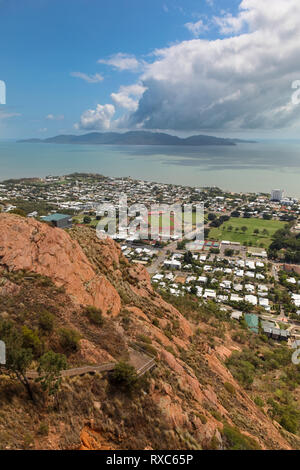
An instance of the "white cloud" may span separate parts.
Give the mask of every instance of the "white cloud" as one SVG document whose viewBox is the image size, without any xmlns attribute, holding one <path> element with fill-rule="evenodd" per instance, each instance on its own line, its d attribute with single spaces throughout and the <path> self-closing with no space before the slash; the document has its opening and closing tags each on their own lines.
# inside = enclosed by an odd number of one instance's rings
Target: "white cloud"
<svg viewBox="0 0 300 470">
<path fill-rule="evenodd" d="M 130 111 L 137 111 L 138 107 L 139 100 L 143 94 L 146 90 L 146 88 L 140 84 L 135 84 L 128 86 L 121 86 L 118 93 L 111 93 L 111 97 L 115 104 L 126 109 Z"/>
<path fill-rule="evenodd" d="M 113 55 L 108 59 L 105 60 L 103 59 L 98 60 L 98 63 L 109 65 L 121 71 L 127 70 L 136 71 L 140 69 L 141 63 L 137 60 L 135 56 L 133 55 L 122 53 L 118 53 L 114 55 Z"/>
<path fill-rule="evenodd" d="M 74 125 L 77 129 L 94 130 L 109 130 L 112 126 L 112 119 L 115 113 L 115 107 L 110 104 L 100 105 L 102 104 L 97 104 L 96 109 L 91 109 L 87 110 L 81 115 L 80 122 Z"/>
<path fill-rule="evenodd" d="M 91 75 L 86 74 L 81 72 L 71 72 L 70 76 L 71 75 L 73 77 L 79 78 L 87 82 L 88 83 L 98 83 L 104 80 L 103 76 L 102 75 L 98 73 Z"/>
<path fill-rule="evenodd" d="M 185 24 L 185 27 L 196 37 L 197 37 L 201 34 L 209 30 L 209 27 L 201 19 L 195 23 L 190 22 Z"/>
<path fill-rule="evenodd" d="M 275 33 L 274 28 L 279 28 L 279 33 L 287 32 L 292 32 L 299 24 L 299 2 L 296 0 L 278 0 L 274 1 L 268 0 L 261 1 L 257 0 L 243 0 L 239 7 L 239 12 L 237 16 L 232 16 L 230 13 L 220 18 L 216 17 L 215 21 L 219 26 L 222 33 L 227 34 L 241 32 L 245 27 L 249 32 L 260 31 L 269 31 L 272 35 Z"/>
<path fill-rule="evenodd" d="M 0 111 L 0 120 L 3 120 L 15 117 L 18 117 L 22 115 L 20 113 L 6 112 Z"/>
<path fill-rule="evenodd" d="M 145 65 L 140 81 L 147 89 L 140 99 L 137 110 L 131 116 L 131 125 L 154 129 L 165 129 L 184 130 L 237 128 L 250 129 L 282 128 L 288 126 L 300 126 L 300 106 L 293 105 L 291 100 L 292 94 L 291 85 L 294 80 L 300 79 L 299 51 L 300 37 L 300 0 L 242 0 L 237 16 L 225 16 L 214 19 L 223 32 L 232 36 L 213 40 L 196 39 L 182 42 L 154 52 L 155 62 Z"/>
<path fill-rule="evenodd" d="M 64 115 L 58 115 L 48 114 L 46 117 L 47 120 L 59 121 L 64 119 Z"/>
</svg>

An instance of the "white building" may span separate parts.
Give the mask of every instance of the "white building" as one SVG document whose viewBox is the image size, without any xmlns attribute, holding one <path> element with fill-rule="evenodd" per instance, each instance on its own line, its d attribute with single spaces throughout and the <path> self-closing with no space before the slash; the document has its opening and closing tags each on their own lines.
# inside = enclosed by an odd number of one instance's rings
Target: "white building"
<svg viewBox="0 0 300 470">
<path fill-rule="evenodd" d="M 284 191 L 283 190 L 275 189 L 271 191 L 271 201 L 277 202 L 281 202 L 281 199 L 282 201 L 284 195 Z"/>
<path fill-rule="evenodd" d="M 169 269 L 173 269 L 180 270 L 181 268 L 181 262 L 177 261 L 179 260 L 171 259 L 173 260 L 165 260 L 164 262 L 164 266 Z"/>
<path fill-rule="evenodd" d="M 206 289 L 204 294 L 203 297 L 203 298 L 208 299 L 206 298 L 216 299 L 216 293 L 215 291 L 210 289 Z"/>
<path fill-rule="evenodd" d="M 258 301 L 256 296 L 252 295 L 246 295 L 245 297 L 245 301 L 248 302 L 254 306 L 257 306 Z"/>
<path fill-rule="evenodd" d="M 230 300 L 236 302 L 240 302 L 244 300 L 244 299 L 236 294 L 231 294 Z"/>
</svg>

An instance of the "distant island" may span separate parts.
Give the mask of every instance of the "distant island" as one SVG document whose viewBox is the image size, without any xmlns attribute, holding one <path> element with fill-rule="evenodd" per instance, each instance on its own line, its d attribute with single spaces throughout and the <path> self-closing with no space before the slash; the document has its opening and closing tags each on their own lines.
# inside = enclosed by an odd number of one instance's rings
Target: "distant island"
<svg viewBox="0 0 300 470">
<path fill-rule="evenodd" d="M 19 140 L 18 143 L 45 143 L 66 144 L 117 145 L 159 145 L 182 146 L 203 146 L 207 145 L 228 146 L 234 146 L 238 143 L 254 143 L 253 141 L 225 138 L 221 138 L 204 135 L 196 135 L 185 138 L 182 138 L 163 133 L 156 133 L 144 131 L 131 131 L 124 133 L 118 133 L 112 132 L 102 133 L 94 132 L 81 135 L 60 135 L 44 139 L 40 139 L 36 138 Z"/>
</svg>

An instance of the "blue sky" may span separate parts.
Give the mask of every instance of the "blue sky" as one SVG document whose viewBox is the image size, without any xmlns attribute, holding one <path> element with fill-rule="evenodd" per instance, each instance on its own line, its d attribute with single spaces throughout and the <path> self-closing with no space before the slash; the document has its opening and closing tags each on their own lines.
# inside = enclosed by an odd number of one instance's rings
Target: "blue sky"
<svg viewBox="0 0 300 470">
<path fill-rule="evenodd" d="M 268 136 L 297 135 L 299 109 L 289 109 L 292 80 L 300 79 L 299 66 L 294 62 L 299 56 L 297 45 L 300 18 L 288 27 L 288 47 L 280 41 L 286 32 L 283 27 L 298 10 L 297 0 L 276 0 L 280 10 L 270 15 L 266 6 L 270 0 L 183 0 L 0 0 L 0 79 L 7 83 L 7 104 L 0 106 L 0 138 L 44 137 L 61 133 L 137 129 L 161 130 L 176 133 L 204 132 L 215 134 L 224 133 L 261 134 L 262 128 Z M 277 18 L 280 22 L 282 30 L 274 32 Z M 274 36 L 268 45 L 265 39 L 267 32 Z M 281 49 L 284 56 L 281 62 L 276 59 Z M 265 73 L 260 69 L 266 63 Z"/>
</svg>

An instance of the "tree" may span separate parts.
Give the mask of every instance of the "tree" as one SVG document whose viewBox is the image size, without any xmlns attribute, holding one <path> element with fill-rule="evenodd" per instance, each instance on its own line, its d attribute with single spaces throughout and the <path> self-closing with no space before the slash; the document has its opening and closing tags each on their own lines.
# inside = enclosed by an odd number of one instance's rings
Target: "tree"
<svg viewBox="0 0 300 470">
<path fill-rule="evenodd" d="M 206 228 L 204 230 L 204 237 L 206 240 L 209 236 L 210 229 Z"/>
<path fill-rule="evenodd" d="M 136 386 L 138 379 L 138 377 L 134 367 L 127 363 L 122 361 L 118 363 L 117 363 L 111 377 L 113 382 L 121 387 L 126 388 L 130 390 L 132 389 Z"/>
<path fill-rule="evenodd" d="M 61 371 L 67 368 L 67 362 L 66 358 L 63 354 L 59 354 L 52 351 L 49 351 L 39 358 L 38 370 L 39 376 L 37 380 L 41 385 L 44 392 L 48 395 L 55 395 L 58 391 L 60 387 L 62 379 L 61 375 Z"/>
<path fill-rule="evenodd" d="M 197 288 L 194 286 L 192 286 L 190 290 L 190 293 L 193 295 L 197 295 Z"/>
<path fill-rule="evenodd" d="M 242 226 L 241 229 L 244 233 L 249 229 L 245 226 Z"/>
<path fill-rule="evenodd" d="M 194 260 L 193 261 L 193 256 L 191 252 L 189 251 L 185 253 L 184 256 L 184 262 L 188 264 L 192 264 Z"/>
<path fill-rule="evenodd" d="M 180 250 L 184 250 L 185 248 L 185 246 L 187 242 L 186 240 L 183 240 L 177 243 L 177 249 Z"/>
<path fill-rule="evenodd" d="M 230 257 L 234 255 L 234 250 L 230 249 L 226 249 L 224 253 L 226 257 L 227 256 Z"/>
<path fill-rule="evenodd" d="M 91 218 L 89 216 L 85 216 L 83 219 L 84 224 L 90 224 L 91 222 Z"/>
<path fill-rule="evenodd" d="M 38 335 L 38 332 L 31 329 L 24 325 L 22 328 L 22 342 L 24 347 L 31 350 L 35 358 L 39 357 L 41 355 L 43 348 L 43 344 Z"/>
<path fill-rule="evenodd" d="M 26 389 L 30 399 L 34 402 L 34 399 L 30 384 L 27 378 L 26 373 L 33 359 L 33 354 L 31 349 L 23 346 L 23 336 L 21 331 L 15 327 L 13 323 L 9 321 L 3 321 L 0 325 L 0 337 L 5 342 L 6 348 L 6 362 L 5 367 L 9 375 L 15 376 L 23 384 Z"/>
<path fill-rule="evenodd" d="M 240 212 L 238 211 L 234 211 L 231 213 L 231 217 L 238 218 L 240 217 Z"/>
</svg>

